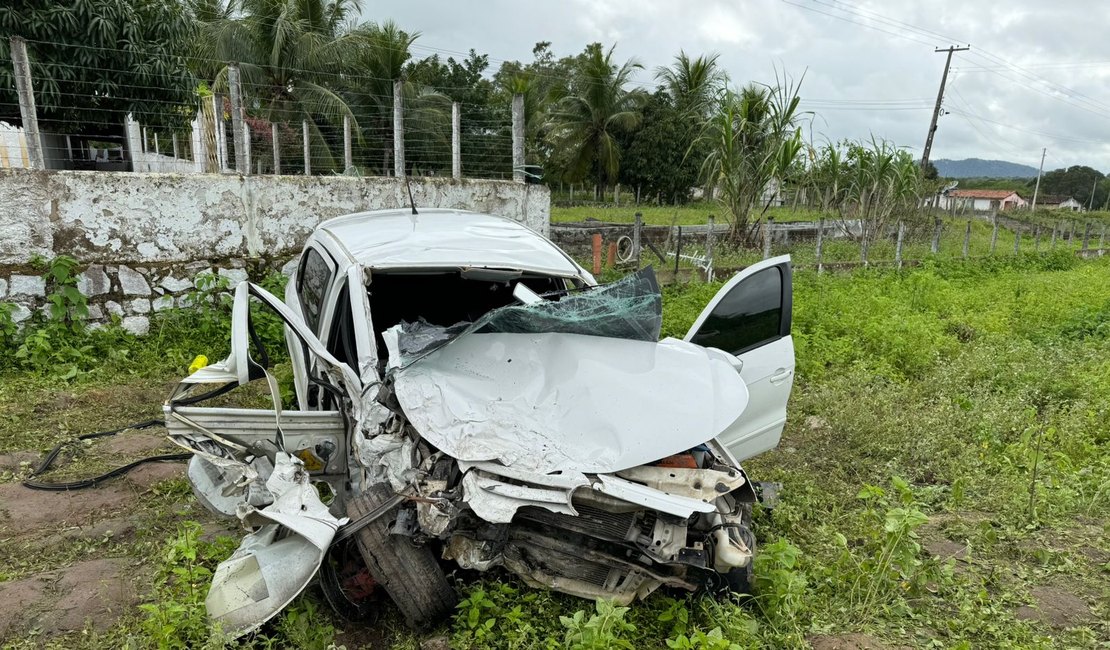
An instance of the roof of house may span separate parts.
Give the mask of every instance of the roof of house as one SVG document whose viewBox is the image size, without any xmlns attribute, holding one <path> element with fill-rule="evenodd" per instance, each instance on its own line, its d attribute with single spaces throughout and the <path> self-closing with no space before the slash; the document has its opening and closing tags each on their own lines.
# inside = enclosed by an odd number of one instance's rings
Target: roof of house
<svg viewBox="0 0 1110 650">
<path fill-rule="evenodd" d="M 1012 190 L 976 189 L 957 189 L 949 192 L 949 196 L 963 198 L 986 199 L 999 200 L 1008 198 L 1017 193 Z"/>
<path fill-rule="evenodd" d="M 470 267 L 520 270 L 564 277 L 589 277 L 588 273 L 547 238 L 517 222 L 502 217 L 459 210 L 420 208 L 417 215 L 408 208 L 357 213 L 334 218 L 320 224 L 317 229 L 328 233 L 347 251 L 351 258 L 366 267 L 377 269 L 465 268 Z"/>
</svg>

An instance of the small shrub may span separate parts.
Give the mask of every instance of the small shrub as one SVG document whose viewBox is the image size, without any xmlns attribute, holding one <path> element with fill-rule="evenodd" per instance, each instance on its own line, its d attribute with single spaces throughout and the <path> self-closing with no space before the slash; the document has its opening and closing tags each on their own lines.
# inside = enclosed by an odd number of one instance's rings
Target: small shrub
<svg viewBox="0 0 1110 650">
<path fill-rule="evenodd" d="M 579 610 L 571 616 L 560 616 L 560 622 L 566 630 L 564 637 L 564 646 L 570 650 L 604 650 L 610 648 L 625 648 L 631 650 L 635 647 L 625 636 L 636 630 L 636 626 L 624 620 L 631 608 L 616 606 L 609 600 L 597 599 L 595 607 L 596 613 L 587 616 L 586 610 Z"/>
</svg>

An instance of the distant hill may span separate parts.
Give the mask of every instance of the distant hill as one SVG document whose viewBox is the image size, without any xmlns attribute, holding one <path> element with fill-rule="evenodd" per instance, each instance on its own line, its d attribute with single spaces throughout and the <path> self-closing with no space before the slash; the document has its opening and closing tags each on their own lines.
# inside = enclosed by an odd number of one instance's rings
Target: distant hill
<svg viewBox="0 0 1110 650">
<path fill-rule="evenodd" d="M 986 160 L 975 158 L 960 160 L 953 160 L 941 159 L 932 161 L 941 177 L 950 178 L 1031 178 L 1036 176 L 1038 170 L 1030 166 L 999 160 Z"/>
</svg>

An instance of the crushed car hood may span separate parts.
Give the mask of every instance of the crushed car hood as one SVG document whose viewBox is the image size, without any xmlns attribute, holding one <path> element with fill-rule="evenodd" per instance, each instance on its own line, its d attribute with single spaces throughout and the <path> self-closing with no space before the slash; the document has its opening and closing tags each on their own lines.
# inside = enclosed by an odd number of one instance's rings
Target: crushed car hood
<svg viewBox="0 0 1110 650">
<path fill-rule="evenodd" d="M 659 342 L 559 332 L 517 333 L 470 331 L 393 373 L 395 394 L 410 423 L 427 441 L 462 462 L 497 461 L 511 467 L 544 474 L 559 472 L 608 473 L 635 467 L 687 450 L 711 439 L 737 419 L 749 401 L 747 386 L 730 363 L 700 346 L 670 338 Z"/>
</svg>

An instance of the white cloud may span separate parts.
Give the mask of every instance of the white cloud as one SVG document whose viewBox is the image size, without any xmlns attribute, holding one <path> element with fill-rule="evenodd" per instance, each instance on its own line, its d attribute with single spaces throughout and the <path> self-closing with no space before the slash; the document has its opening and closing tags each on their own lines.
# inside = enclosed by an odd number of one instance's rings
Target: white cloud
<svg viewBox="0 0 1110 650">
<path fill-rule="evenodd" d="M 814 134 L 829 139 L 883 137 L 920 152 L 945 58 L 932 47 L 971 43 L 972 51 L 956 54 L 944 108 L 952 112 L 940 120 L 932 156 L 1001 158 L 1036 165 L 1042 146 L 1050 149 L 1046 167 L 1085 163 L 1110 172 L 1110 56 L 1105 47 L 1105 26 L 1110 23 L 1110 3 L 1075 0 L 1012 0 L 1006 3 L 983 3 L 960 0 L 852 0 L 695 0 L 575 0 L 559 3 L 535 3 L 489 0 L 461 3 L 431 0 L 411 0 L 403 4 L 368 8 L 363 14 L 370 19 L 394 18 L 403 28 L 422 31 L 420 56 L 436 49 L 489 53 L 493 61 L 530 58 L 534 42 L 550 40 L 557 55 L 573 54 L 590 42 L 618 43 L 618 58 L 636 57 L 645 67 L 637 81 L 650 86 L 653 67 L 668 64 L 680 48 L 692 54 L 715 51 L 735 83 L 773 80 L 775 67 L 797 76 L 806 71 L 803 98 L 825 100 L 813 125 Z M 914 105 L 889 103 L 907 99 L 925 100 Z"/>
</svg>

